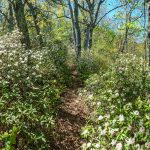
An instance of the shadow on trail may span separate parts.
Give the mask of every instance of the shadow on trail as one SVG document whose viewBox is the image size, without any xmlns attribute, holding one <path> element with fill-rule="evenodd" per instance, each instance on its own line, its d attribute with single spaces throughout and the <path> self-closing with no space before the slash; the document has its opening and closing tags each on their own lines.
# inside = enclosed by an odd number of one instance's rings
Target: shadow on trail
<svg viewBox="0 0 150 150">
<path fill-rule="evenodd" d="M 53 147 L 52 149 L 55 150 L 80 150 L 82 145 L 83 141 L 80 136 L 81 128 L 85 125 L 86 121 L 86 118 L 88 114 L 88 108 L 87 106 L 79 96 L 77 93 L 78 90 L 81 86 L 80 82 L 76 79 L 75 79 L 71 87 L 68 88 L 62 95 L 62 103 L 59 108 L 58 112 L 58 116 L 56 122 L 56 124 Z"/>
</svg>

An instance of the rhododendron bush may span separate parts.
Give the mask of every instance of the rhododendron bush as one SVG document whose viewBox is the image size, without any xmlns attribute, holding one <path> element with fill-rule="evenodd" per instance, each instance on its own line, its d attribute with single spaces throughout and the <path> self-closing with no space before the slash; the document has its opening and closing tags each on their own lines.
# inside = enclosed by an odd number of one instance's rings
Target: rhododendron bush
<svg viewBox="0 0 150 150">
<path fill-rule="evenodd" d="M 81 146 L 85 150 L 91 149 L 96 150 L 132 150 L 146 150 L 150 149 L 150 135 L 149 131 L 150 127 L 150 90 L 150 71 L 148 66 L 141 57 L 139 58 L 131 54 L 125 54 L 120 56 L 116 59 L 116 63 L 111 66 L 105 73 L 95 74 L 91 78 L 87 80 L 87 84 L 86 88 L 83 92 L 83 96 L 87 99 L 89 105 L 93 111 L 92 115 L 89 120 L 86 126 L 84 127 L 81 135 L 87 141 Z"/>
<path fill-rule="evenodd" d="M 60 83 L 63 78 L 60 74 L 54 63 L 54 62 L 51 58 L 49 50 L 46 48 L 33 50 L 26 50 L 20 41 L 22 36 L 17 29 L 11 33 L 0 37 L 0 71 L 1 69 L 0 78 L 0 128 L 7 130 L 14 127 L 18 129 L 18 146 L 24 149 L 47 149 L 49 140 L 50 133 L 49 132 L 54 124 L 54 119 L 55 111 L 54 107 L 59 101 L 59 97 L 63 87 Z"/>
</svg>

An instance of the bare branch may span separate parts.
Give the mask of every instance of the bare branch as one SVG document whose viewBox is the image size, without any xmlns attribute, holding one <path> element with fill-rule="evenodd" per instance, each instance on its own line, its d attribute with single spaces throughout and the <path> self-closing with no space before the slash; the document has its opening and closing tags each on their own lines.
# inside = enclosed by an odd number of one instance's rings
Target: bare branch
<svg viewBox="0 0 150 150">
<path fill-rule="evenodd" d="M 101 4 L 106 0 L 100 0 L 98 4 L 97 9 L 95 16 L 94 24 L 96 24 L 96 23 L 98 16 Z"/>
<path fill-rule="evenodd" d="M 128 3 L 121 5 L 114 8 L 110 10 L 106 13 L 104 13 L 106 14 L 102 16 L 98 21 L 96 25 L 98 25 L 103 18 L 105 17 L 111 12 L 119 8 L 126 6 Z"/>
</svg>

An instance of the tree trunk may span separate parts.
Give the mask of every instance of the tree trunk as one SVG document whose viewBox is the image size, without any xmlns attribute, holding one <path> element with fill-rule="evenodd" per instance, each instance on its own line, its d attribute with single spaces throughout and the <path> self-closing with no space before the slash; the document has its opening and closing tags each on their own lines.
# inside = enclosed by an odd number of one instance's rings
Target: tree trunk
<svg viewBox="0 0 150 150">
<path fill-rule="evenodd" d="M 89 51 L 92 47 L 93 41 L 93 27 L 90 28 L 89 37 Z"/>
<path fill-rule="evenodd" d="M 13 3 L 14 10 L 16 19 L 17 25 L 20 31 L 21 33 L 22 31 L 23 36 L 22 43 L 26 45 L 25 46 L 26 49 L 30 49 L 31 47 L 31 43 L 30 41 L 28 28 L 25 16 L 24 9 L 24 5 L 22 1 L 23 0 L 15 0 Z"/>
<path fill-rule="evenodd" d="M 94 27 L 93 29 L 92 25 L 87 25 L 87 27 L 85 31 L 85 35 L 84 44 L 84 48 L 85 50 L 89 49 L 89 51 L 92 47 L 93 41 L 93 31 Z"/>
<path fill-rule="evenodd" d="M 81 56 L 81 33 L 79 23 L 79 9 L 77 4 L 76 3 L 72 4 L 74 5 L 74 9 L 73 10 L 71 2 L 72 1 L 68 0 L 68 4 L 71 16 L 72 24 L 73 35 L 74 41 L 74 45 L 76 53 L 76 55 L 78 61 Z"/>
<path fill-rule="evenodd" d="M 77 4 L 75 2 L 74 7 L 74 17 L 75 21 L 74 19 L 75 23 L 74 22 L 75 26 L 75 30 L 76 34 L 75 32 L 76 36 L 76 49 L 77 59 L 81 57 L 81 33 L 79 23 L 79 9 Z"/>
<path fill-rule="evenodd" d="M 126 17 L 126 21 L 125 25 L 126 25 L 125 29 L 125 33 L 124 40 L 122 44 L 121 51 L 122 53 L 126 51 L 127 51 L 128 47 L 128 34 L 129 30 L 128 23 L 130 22 L 129 19 L 130 18 L 128 13 L 128 9 L 127 6 L 128 8 L 127 4 L 125 9 Z"/>
<path fill-rule="evenodd" d="M 14 20 L 13 11 L 13 7 L 11 3 L 9 3 L 8 12 L 9 10 L 8 19 L 8 27 L 9 31 L 12 31 L 13 30 L 15 25 Z"/>
<path fill-rule="evenodd" d="M 150 1 L 148 1 L 148 62 L 150 66 Z"/>
<path fill-rule="evenodd" d="M 90 33 L 89 29 L 89 25 L 88 24 L 86 30 L 85 28 L 85 32 L 84 45 L 84 50 L 88 50 L 89 44 L 89 31 Z"/>
<path fill-rule="evenodd" d="M 38 38 L 41 48 L 43 45 L 43 40 L 42 36 L 40 32 L 40 28 L 38 24 L 37 14 L 36 9 L 32 4 L 31 2 L 27 2 L 28 7 L 30 8 L 30 12 L 31 12 L 33 18 L 34 24 L 36 30 L 37 36 L 38 34 Z"/>
<path fill-rule="evenodd" d="M 128 32 L 129 30 L 127 26 L 126 28 L 124 40 L 122 44 L 121 51 L 122 53 L 128 50 Z"/>
<path fill-rule="evenodd" d="M 74 46 L 75 51 L 76 49 L 76 37 L 75 30 L 74 17 L 73 11 L 70 0 L 68 0 L 68 3 L 71 17 L 72 25 L 73 34 Z"/>
</svg>

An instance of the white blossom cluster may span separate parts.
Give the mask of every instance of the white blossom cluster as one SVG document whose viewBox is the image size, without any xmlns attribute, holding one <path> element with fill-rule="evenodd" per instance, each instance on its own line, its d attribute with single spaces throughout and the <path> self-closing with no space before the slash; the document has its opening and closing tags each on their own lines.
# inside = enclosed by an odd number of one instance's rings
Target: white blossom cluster
<svg viewBox="0 0 150 150">
<path fill-rule="evenodd" d="M 88 123 L 83 130 L 81 134 L 84 139 L 88 140 L 82 146 L 82 150 L 103 150 L 101 149 L 110 150 L 122 150 L 126 149 L 141 150 L 150 150 L 150 139 L 149 141 L 150 134 L 149 125 L 150 115 L 148 111 L 150 102 L 150 71 L 148 66 L 143 59 L 131 54 L 123 54 L 116 62 L 105 74 L 95 75 L 89 79 L 88 78 L 86 92 L 83 91 L 83 95 L 87 100 L 89 105 L 91 104 L 94 116 L 92 114 L 91 119 L 93 123 Z"/>
<path fill-rule="evenodd" d="M 45 64 L 45 61 L 48 61 L 46 66 L 49 67 L 49 71 L 56 71 L 56 70 L 52 63 L 49 62 L 52 60 L 48 60 L 48 52 L 47 49 L 37 50 L 26 50 L 22 44 L 21 43 L 21 39 L 22 35 L 20 34 L 18 30 L 14 30 L 13 32 L 0 37 L 0 68 L 1 72 L 0 77 L 2 79 L 15 81 L 16 79 L 17 78 L 29 79 L 31 75 L 32 76 L 36 77 L 41 76 L 42 76 L 43 73 L 40 67 L 43 64 Z M 30 63 L 30 66 L 27 64 Z M 48 70 L 47 68 L 45 69 Z"/>
<path fill-rule="evenodd" d="M 56 67 L 50 58 L 48 48 L 26 50 L 21 43 L 22 36 L 17 29 L 11 33 L 0 37 L 0 87 L 1 87 L 0 91 L 1 95 L 0 100 L 0 123 L 9 128 L 13 126 L 19 127 L 21 134 L 28 134 L 28 139 L 24 140 L 34 143 L 36 145 L 46 146 L 45 142 L 46 142 L 43 131 L 51 128 L 54 123 L 53 116 L 54 108 L 52 107 L 59 98 L 60 93 L 59 88 L 55 85 L 59 85 L 56 80 L 57 72 Z M 39 138 L 36 132 L 40 129 L 39 128 L 46 128 L 40 133 L 42 134 L 41 139 L 37 139 Z M 44 144 L 41 145 L 42 139 Z M 40 144 L 36 143 L 40 141 Z"/>
</svg>

